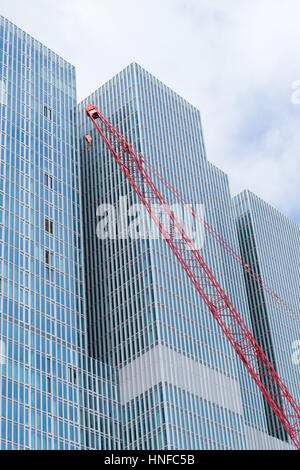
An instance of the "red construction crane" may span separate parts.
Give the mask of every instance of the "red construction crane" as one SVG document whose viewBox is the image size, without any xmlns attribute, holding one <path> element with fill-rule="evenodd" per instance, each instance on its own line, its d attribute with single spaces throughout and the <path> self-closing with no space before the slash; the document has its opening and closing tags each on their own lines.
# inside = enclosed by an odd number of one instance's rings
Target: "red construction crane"
<svg viewBox="0 0 300 470">
<path fill-rule="evenodd" d="M 126 140 L 108 121 L 93 104 L 85 108 L 87 115 L 91 120 L 114 158 L 146 209 L 162 235 L 191 281 L 248 371 L 296 447 L 300 451 L 300 409 L 274 368 L 232 304 L 222 288 L 177 219 L 144 167 L 144 160 L 142 156 L 134 151 Z"/>
</svg>

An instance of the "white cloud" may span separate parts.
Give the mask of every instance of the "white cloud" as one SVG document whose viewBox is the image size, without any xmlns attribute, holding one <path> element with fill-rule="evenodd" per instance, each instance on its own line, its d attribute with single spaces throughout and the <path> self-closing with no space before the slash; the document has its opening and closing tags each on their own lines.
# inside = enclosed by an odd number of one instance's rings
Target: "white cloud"
<svg viewBox="0 0 300 470">
<path fill-rule="evenodd" d="M 295 80 L 300 80 L 299 50 L 300 34 L 299 22 L 300 4 L 298 0 L 227 0 L 223 2 L 216 0 L 115 0 L 106 1 L 102 0 L 9 0 L 0 0 L 1 12 L 13 21 L 69 60 L 77 66 L 79 98 L 83 98 L 133 60 L 139 63 L 194 104 L 201 109 L 209 159 L 229 174 L 234 192 L 249 188 L 299 222 L 300 214 L 298 206 L 300 175 L 299 161 L 300 137 L 300 106 L 291 103 L 292 85 Z"/>
</svg>

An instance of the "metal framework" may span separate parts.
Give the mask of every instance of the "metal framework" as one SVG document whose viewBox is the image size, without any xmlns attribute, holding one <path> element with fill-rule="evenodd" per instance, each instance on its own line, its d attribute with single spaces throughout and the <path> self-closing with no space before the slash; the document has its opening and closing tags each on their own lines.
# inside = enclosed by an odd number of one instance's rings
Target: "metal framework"
<svg viewBox="0 0 300 470">
<path fill-rule="evenodd" d="M 300 325 L 300 317 L 290 306 L 286 301 L 273 291 L 265 281 L 254 271 L 250 267 L 215 230 L 196 212 L 192 205 L 187 202 L 170 183 L 166 181 L 150 163 L 145 160 L 143 160 L 144 165 L 148 168 L 149 172 L 154 174 L 167 189 L 175 196 L 176 200 L 189 207 L 191 215 L 198 220 L 199 220 L 206 230 L 207 233 L 219 243 L 222 247 L 242 268 L 248 275 L 252 277 L 257 284 L 280 305 L 285 312 L 295 321 Z"/>
<path fill-rule="evenodd" d="M 300 450 L 300 409 L 274 368 L 232 304 L 196 248 L 171 210 L 144 167 L 144 161 L 142 156 L 134 152 L 126 140 L 107 120 L 94 105 L 90 105 L 85 108 L 87 115 L 91 120 L 112 155 L 143 204 L 162 235 L 203 300 L 262 393 L 264 397 L 285 429 L 294 445 Z"/>
</svg>

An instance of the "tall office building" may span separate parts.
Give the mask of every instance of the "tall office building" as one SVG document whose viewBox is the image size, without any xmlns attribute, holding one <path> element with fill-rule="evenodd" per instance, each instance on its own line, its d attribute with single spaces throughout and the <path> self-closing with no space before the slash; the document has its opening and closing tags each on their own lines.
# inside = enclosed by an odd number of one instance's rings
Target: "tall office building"
<svg viewBox="0 0 300 470">
<path fill-rule="evenodd" d="M 78 160 L 76 140 L 76 84 L 74 67 L 4 18 L 0 16 L 0 112 L 1 124 L 0 169 L 0 279 L 1 285 L 0 346 L 0 449 L 49 449 L 114 448 L 118 446 L 118 431 L 116 402 L 117 392 L 112 369 L 86 357 L 86 329 L 80 241 L 80 197 Z"/>
<path fill-rule="evenodd" d="M 97 359 L 113 365 L 119 370 L 120 404 L 122 408 L 123 447 L 130 449 L 245 449 L 251 446 L 251 440 L 257 429 L 267 429 L 267 424 L 261 395 L 249 382 L 239 360 L 167 245 L 163 240 L 119 238 L 123 231 L 112 230 L 104 236 L 97 237 L 97 225 L 104 213 L 102 204 L 110 204 L 120 210 L 120 201 L 126 195 L 128 207 L 137 202 L 137 198 L 104 144 L 84 113 L 84 106 L 91 103 L 97 105 L 101 111 L 145 158 L 190 203 L 204 206 L 205 218 L 238 253 L 239 249 L 227 176 L 206 160 L 199 111 L 136 64 L 132 64 L 81 103 L 79 107 L 79 133 L 82 171 L 84 228 L 89 342 L 90 354 Z M 206 237 L 201 254 L 250 328 L 251 324 L 242 274 L 231 258 L 213 240 Z M 245 420 L 244 404 L 251 397 L 255 410 L 255 419 Z M 93 137 L 93 145 L 89 150 L 83 137 L 88 133 Z M 281 448 L 280 440 L 270 438 L 269 447 Z M 160 189 L 170 203 L 164 186 L 152 175 Z M 114 213 L 107 218 L 112 222 L 116 218 Z"/>
<path fill-rule="evenodd" d="M 236 214 L 233 209 L 227 176 L 206 160 L 199 111 L 136 64 L 129 66 L 76 108 L 76 80 L 74 67 L 4 18 L 0 18 L 0 309 L 0 449 L 206 449 L 289 448 L 287 438 L 214 320 L 163 240 L 126 237 L 124 228 L 135 216 L 137 198 L 84 113 L 84 104 L 94 103 L 162 175 L 192 204 L 202 204 L 205 218 L 238 253 L 239 247 L 254 269 L 271 278 L 276 291 L 298 308 L 296 266 L 288 264 L 297 257 L 298 228 L 250 195 L 237 197 Z M 201 253 L 249 327 L 259 339 L 274 365 L 297 398 L 297 374 L 288 357 L 290 342 L 297 338 L 292 317 L 286 333 L 284 317 L 272 319 L 273 308 L 214 240 L 205 237 Z M 102 240 L 99 227 L 106 210 L 111 223 L 109 237 Z M 280 222 L 283 229 L 270 235 L 271 246 L 264 246 L 267 220 L 270 230 Z M 286 237 L 287 258 L 274 249 Z M 174 202 L 159 180 L 151 174 L 170 204 Z M 86 133 L 93 135 L 93 145 L 89 151 L 84 138 Z M 275 276 L 274 265 L 280 266 L 280 276 Z M 128 217 L 121 214 L 127 205 Z M 271 269 L 267 263 L 269 256 L 272 260 Z M 238 222 L 238 239 L 234 219 Z"/>
<path fill-rule="evenodd" d="M 234 202 L 239 243 L 242 257 L 255 273 L 262 278 L 265 282 L 280 298 L 286 300 L 287 308 L 266 293 L 254 279 L 245 272 L 245 282 L 252 326 L 254 335 L 277 372 L 287 386 L 298 404 L 300 400 L 300 391 L 299 382 L 300 372 L 299 365 L 293 360 L 294 348 L 300 336 L 299 314 L 300 304 L 300 227 L 261 199 L 249 191 L 245 191 L 234 198 Z M 264 403 L 263 411 L 266 417 L 266 427 L 261 428 L 261 423 L 257 423 L 257 433 L 249 432 L 249 440 L 252 447 L 270 448 L 271 442 L 267 436 L 272 436 L 280 440 L 283 446 L 288 442 L 288 436 L 267 403 Z M 245 407 L 247 407 L 246 420 L 252 422 L 256 420 L 257 411 L 253 400 L 245 400 Z M 245 398 L 251 389 L 248 377 L 245 377 Z"/>
</svg>

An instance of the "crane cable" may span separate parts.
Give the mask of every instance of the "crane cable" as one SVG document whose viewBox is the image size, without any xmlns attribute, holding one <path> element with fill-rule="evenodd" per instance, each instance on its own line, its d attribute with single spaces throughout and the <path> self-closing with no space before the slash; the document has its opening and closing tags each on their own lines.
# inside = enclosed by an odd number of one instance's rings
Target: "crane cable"
<svg viewBox="0 0 300 470">
<path fill-rule="evenodd" d="M 145 159 L 141 154 L 139 154 L 141 161 L 164 185 L 168 190 L 172 192 L 178 201 L 188 207 L 193 217 L 200 221 L 209 234 L 224 248 L 235 261 L 239 263 L 246 273 L 250 275 L 278 304 L 282 305 L 289 314 L 298 323 L 300 323 L 299 317 L 287 303 L 266 284 L 263 280 L 232 248 L 201 216 L 195 210 L 171 184 L 164 178 L 160 175 L 156 168 L 155 168 L 148 162 Z"/>
</svg>

